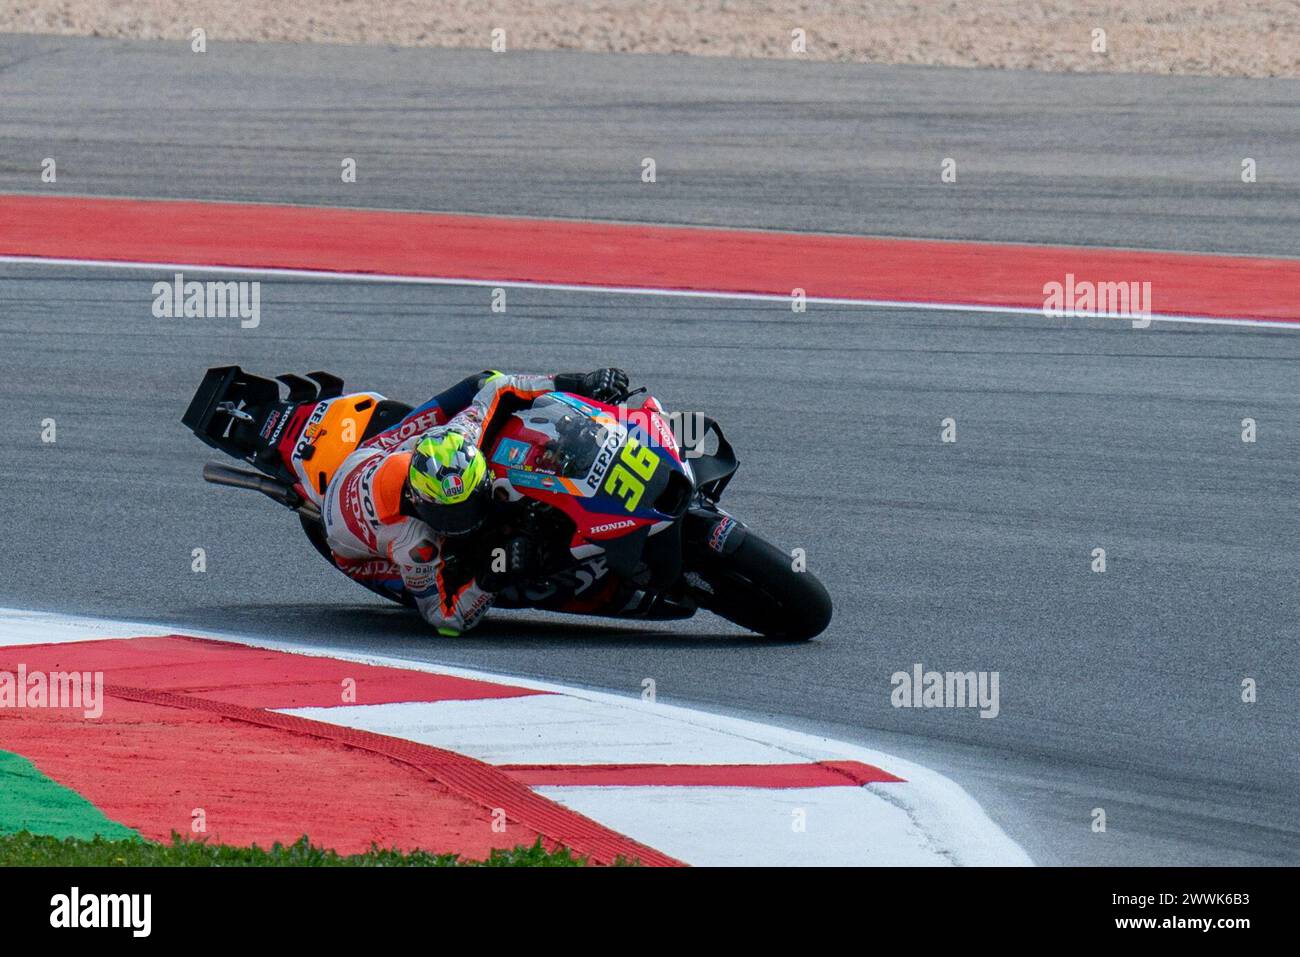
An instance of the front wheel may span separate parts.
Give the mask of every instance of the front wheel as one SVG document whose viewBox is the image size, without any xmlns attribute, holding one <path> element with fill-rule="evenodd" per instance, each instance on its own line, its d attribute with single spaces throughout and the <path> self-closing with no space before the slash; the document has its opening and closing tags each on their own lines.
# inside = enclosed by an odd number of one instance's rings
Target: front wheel
<svg viewBox="0 0 1300 957">
<path fill-rule="evenodd" d="M 794 641 L 808 640 L 820 634 L 832 619 L 832 602 L 826 589 L 811 572 L 794 570 L 791 556 L 765 541 L 748 528 L 740 544 L 727 555 L 705 550 L 686 576 L 698 605 L 736 624 L 768 637 Z"/>
</svg>

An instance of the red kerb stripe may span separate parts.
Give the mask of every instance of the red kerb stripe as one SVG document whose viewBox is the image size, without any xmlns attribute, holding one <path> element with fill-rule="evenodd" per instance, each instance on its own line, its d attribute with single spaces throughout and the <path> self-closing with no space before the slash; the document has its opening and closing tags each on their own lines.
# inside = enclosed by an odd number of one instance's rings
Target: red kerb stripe
<svg viewBox="0 0 1300 957">
<path fill-rule="evenodd" d="M 903 239 L 348 209 L 125 199 L 0 195 L 0 255 L 385 274 L 398 276 L 791 296 L 799 288 L 809 297 L 1042 309 L 1049 282 L 1150 283 L 1152 313 L 1300 322 L 1300 260 L 1145 251 Z"/>
</svg>

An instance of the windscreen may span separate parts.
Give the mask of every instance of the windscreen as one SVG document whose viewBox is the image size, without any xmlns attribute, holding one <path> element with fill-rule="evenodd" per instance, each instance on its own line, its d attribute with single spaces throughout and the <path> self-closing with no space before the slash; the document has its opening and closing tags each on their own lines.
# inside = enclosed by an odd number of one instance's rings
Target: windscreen
<svg viewBox="0 0 1300 957">
<path fill-rule="evenodd" d="M 581 478 L 587 475 L 595 461 L 597 454 L 611 437 L 611 430 L 590 418 L 577 408 L 553 396 L 544 396 L 536 400 L 532 408 L 516 414 L 529 428 L 549 437 L 538 466 L 552 469 L 559 475 L 570 478 Z"/>
</svg>

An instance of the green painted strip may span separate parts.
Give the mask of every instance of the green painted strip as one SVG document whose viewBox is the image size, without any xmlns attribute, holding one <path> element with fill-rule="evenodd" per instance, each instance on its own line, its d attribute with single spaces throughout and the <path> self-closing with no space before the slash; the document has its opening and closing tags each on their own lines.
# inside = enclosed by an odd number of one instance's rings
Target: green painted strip
<svg viewBox="0 0 1300 957">
<path fill-rule="evenodd" d="M 141 836 L 136 831 L 110 819 L 78 793 L 59 784 L 39 771 L 26 757 L 10 752 L 0 750 L 0 835 L 26 830 L 34 834 L 89 839 L 99 835 L 107 839 L 118 840 Z"/>
</svg>

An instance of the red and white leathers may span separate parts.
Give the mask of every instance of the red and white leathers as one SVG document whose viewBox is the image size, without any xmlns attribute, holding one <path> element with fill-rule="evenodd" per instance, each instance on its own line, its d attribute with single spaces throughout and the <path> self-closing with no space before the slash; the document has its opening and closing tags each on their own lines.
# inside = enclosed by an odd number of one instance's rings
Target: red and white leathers
<svg viewBox="0 0 1300 957">
<path fill-rule="evenodd" d="M 454 587 L 444 581 L 444 538 L 419 519 L 402 513 L 401 504 L 413 449 L 424 435 L 424 429 L 402 438 L 409 430 L 399 425 L 371 438 L 343 461 L 326 489 L 321 506 L 326 539 L 340 568 L 356 578 L 390 574 L 394 565 L 406 590 L 412 595 L 422 616 L 443 635 L 454 635 L 473 627 L 490 607 L 493 597 L 472 578 Z M 442 409 L 436 418 L 457 429 L 478 445 L 484 426 L 505 394 L 528 400 L 555 389 L 554 376 L 490 373 L 464 409 Z M 410 422 L 427 404 L 403 421 Z"/>
</svg>

